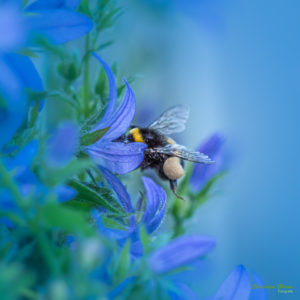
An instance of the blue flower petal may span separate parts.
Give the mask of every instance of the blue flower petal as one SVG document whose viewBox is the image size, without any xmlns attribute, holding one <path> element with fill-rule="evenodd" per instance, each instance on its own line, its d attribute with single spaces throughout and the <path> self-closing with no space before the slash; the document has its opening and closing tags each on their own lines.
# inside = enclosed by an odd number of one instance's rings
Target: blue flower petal
<svg viewBox="0 0 300 300">
<path fill-rule="evenodd" d="M 93 22 L 86 16 L 80 13 L 74 12 L 69 10 L 61 9 L 52 9 L 50 10 L 39 10 L 34 12 L 37 14 L 28 16 L 28 23 L 35 33 L 42 35 L 49 39 L 53 44 L 61 44 L 78 38 L 84 35 L 90 31 L 93 26 Z"/>
<path fill-rule="evenodd" d="M 73 198 L 77 193 L 78 192 L 74 189 L 68 186 L 64 185 L 59 185 L 61 186 L 57 186 L 54 188 L 54 192 L 57 196 L 59 202 L 62 203 L 67 201 Z"/>
<path fill-rule="evenodd" d="M 37 140 L 33 140 L 25 146 L 18 152 L 16 156 L 12 158 L 8 158 L 4 160 L 6 168 L 9 170 L 11 170 L 17 167 L 27 167 L 31 166 L 32 162 L 38 151 L 38 142 Z"/>
<path fill-rule="evenodd" d="M 125 79 L 124 81 L 126 85 L 126 91 L 122 101 L 114 115 L 111 119 L 108 125 L 110 128 L 106 134 L 102 137 L 102 140 L 110 140 L 110 141 L 114 140 L 118 138 L 123 134 L 124 134 L 130 125 L 134 116 L 136 109 L 136 103 L 135 96 L 127 81 Z"/>
<path fill-rule="evenodd" d="M 230 300 L 244 300 L 249 299 L 250 293 L 250 280 L 246 270 L 244 266 L 240 265 L 238 265 L 230 274 L 225 280 L 222 284 L 215 296 L 215 299 Z"/>
<path fill-rule="evenodd" d="M 149 265 L 154 272 L 159 273 L 170 271 L 174 269 L 190 263 L 195 260 L 211 251 L 215 246 L 216 242 L 213 238 L 206 236 L 194 235 L 186 236 L 180 237 L 174 240 L 167 245 L 162 248 L 157 250 L 153 253 L 149 259 Z"/>
<path fill-rule="evenodd" d="M 125 239 L 129 237 L 131 233 L 131 229 L 130 228 L 127 230 L 120 230 L 116 229 L 108 228 L 104 225 L 99 212 L 97 209 L 93 209 L 91 213 L 93 215 L 92 216 L 96 222 L 98 232 L 104 236 L 114 239 L 118 240 Z"/>
<path fill-rule="evenodd" d="M 250 300 L 267 300 L 267 294 L 266 289 L 258 288 L 252 288 L 251 291 Z M 265 285 L 263 281 L 261 279 L 256 273 L 252 271 L 251 273 L 252 277 L 252 285 L 256 285 L 263 286 Z"/>
<path fill-rule="evenodd" d="M 74 123 L 68 122 L 69 123 L 62 124 L 54 134 L 49 140 L 47 152 L 47 162 L 53 167 L 61 167 L 68 163 L 69 161 L 75 153 L 79 144 L 79 135 L 77 127 Z"/>
<path fill-rule="evenodd" d="M 38 0 L 33 3 L 29 5 L 26 9 L 28 11 L 33 11 L 45 9 L 65 8 L 70 9 L 74 9 L 79 5 L 80 1 L 81 0 L 46 0 L 48 1 L 42 0 Z"/>
<path fill-rule="evenodd" d="M 143 159 L 143 152 L 146 147 L 146 145 L 142 143 L 131 143 L 127 144 L 116 142 L 103 142 L 101 141 L 93 145 L 86 148 L 86 150 L 89 154 L 98 164 L 103 165 L 107 168 L 114 173 L 120 174 L 124 174 L 129 172 L 137 168 L 141 163 Z"/>
<path fill-rule="evenodd" d="M 144 213 L 143 220 L 145 224 L 148 233 L 151 233 L 158 228 L 161 223 L 164 216 L 166 205 L 166 194 L 164 190 L 150 179 L 142 176 L 142 180 L 146 191 L 147 198 L 146 209 Z"/>
<path fill-rule="evenodd" d="M 115 192 L 121 204 L 127 213 L 132 213 L 133 209 L 130 197 L 125 187 L 122 183 L 119 178 L 118 178 L 111 172 L 107 169 L 101 166 L 99 167 L 101 171 L 103 176 Z"/>
<path fill-rule="evenodd" d="M 198 147 L 198 151 L 207 155 L 216 163 L 209 165 L 199 164 L 195 164 L 190 180 L 191 189 L 195 192 L 199 192 L 213 176 L 217 174 L 221 170 L 223 161 L 223 157 L 222 148 L 224 140 L 221 134 L 216 133 L 211 136 L 202 144 Z"/>
<path fill-rule="evenodd" d="M 27 36 L 27 30 L 20 10 L 15 4 L 11 3 L 8 3 L 0 5 L 0 52 L 10 51 L 15 50 L 24 44 L 26 40 Z"/>
<path fill-rule="evenodd" d="M 4 57 L 7 63 L 10 67 L 17 75 L 20 80 L 24 85 L 24 86 L 36 91 L 42 91 L 43 89 L 43 84 L 41 78 L 38 73 L 34 65 L 28 56 L 21 55 L 12 53 L 8 54 L 7 53 Z"/>
<path fill-rule="evenodd" d="M 28 56 L 21 55 L 13 53 L 9 53 L 11 54 L 6 54 L 3 56 L 11 70 L 14 70 L 15 73 L 18 77 L 21 83 L 26 87 L 31 89 L 35 91 L 43 91 L 43 85 L 42 80 L 36 69 L 34 65 Z M 43 106 L 43 102 L 41 102 L 40 106 L 40 110 Z"/>
<path fill-rule="evenodd" d="M 3 187 L 0 191 L 0 210 L 7 211 L 17 211 L 18 209 L 18 207 L 11 193 L 8 189 L 3 189 Z"/>
<path fill-rule="evenodd" d="M 4 58 L 0 56 L 0 122 L 0 148 L 11 139 L 22 122 L 25 114 L 25 110 L 27 102 L 24 89 L 22 84 L 14 70 L 11 69 Z"/>
<path fill-rule="evenodd" d="M 105 70 L 109 85 L 109 92 L 108 103 L 105 112 L 101 121 L 94 129 L 95 130 L 102 128 L 108 127 L 108 123 L 112 117 L 116 106 L 117 104 L 117 89 L 115 80 L 114 75 L 110 67 L 100 56 L 95 53 L 91 53 L 102 65 L 104 69 Z"/>
</svg>

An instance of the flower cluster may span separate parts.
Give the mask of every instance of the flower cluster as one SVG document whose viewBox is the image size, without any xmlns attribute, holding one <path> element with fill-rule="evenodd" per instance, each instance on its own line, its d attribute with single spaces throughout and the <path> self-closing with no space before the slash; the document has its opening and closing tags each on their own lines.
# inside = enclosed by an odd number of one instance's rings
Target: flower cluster
<svg viewBox="0 0 300 300">
<path fill-rule="evenodd" d="M 129 193 L 121 175 L 137 169 L 143 160 L 146 143 L 122 143 L 119 138 L 130 128 L 136 109 L 136 100 L 133 90 L 126 79 L 119 85 L 109 64 L 96 53 L 110 43 L 99 44 L 99 33 L 112 25 L 120 10 L 111 1 L 59 0 L 16 1 L 12 0 L 0 3 L 0 255 L 0 294 L 2 299 L 199 299 L 197 291 L 193 291 L 184 277 L 186 267 L 194 265 L 197 260 L 206 258 L 216 246 L 216 239 L 205 235 L 182 235 L 185 229 L 185 222 L 202 203 L 211 196 L 210 192 L 224 172 L 224 156 L 223 137 L 216 133 L 197 149 L 209 155 L 217 164 L 207 166 L 197 165 L 190 169 L 178 188 L 187 198 L 186 202 L 168 196 L 165 190 L 152 179 L 145 177 L 137 178 L 127 175 L 135 193 Z M 266 295 L 260 290 L 250 291 L 250 281 L 261 284 L 259 277 L 251 272 L 251 277 L 243 266 L 239 264 L 210 299 L 266 299 Z M 75 40 L 79 52 L 69 56 L 69 48 L 62 45 Z M 99 76 L 91 76 L 90 63 L 93 59 Z M 45 68 L 45 57 L 52 63 Z M 124 96 L 118 106 L 118 97 Z M 68 118 L 63 115 L 64 111 L 68 112 Z"/>
</svg>

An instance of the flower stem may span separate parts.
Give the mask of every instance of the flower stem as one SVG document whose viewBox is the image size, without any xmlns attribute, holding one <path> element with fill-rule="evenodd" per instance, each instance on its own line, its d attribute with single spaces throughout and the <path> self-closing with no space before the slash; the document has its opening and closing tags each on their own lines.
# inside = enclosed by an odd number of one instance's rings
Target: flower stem
<svg viewBox="0 0 300 300">
<path fill-rule="evenodd" d="M 83 77 L 84 75 L 83 84 L 83 104 L 84 116 L 87 117 L 88 117 L 89 113 L 89 98 L 90 94 L 89 85 L 89 54 L 87 54 L 89 50 L 89 34 L 87 34 L 85 38 L 85 53 L 84 68 L 84 72 Z"/>
<path fill-rule="evenodd" d="M 36 231 L 35 233 L 37 238 L 38 244 L 39 247 L 46 263 L 47 264 L 49 269 L 55 277 L 59 275 L 59 271 L 56 259 L 54 254 L 53 254 L 51 245 L 44 231 Z"/>
<path fill-rule="evenodd" d="M 2 161 L 0 159 L 0 178 L 2 181 L 3 185 L 7 187 L 10 191 L 12 195 L 15 199 L 20 208 L 24 208 L 23 198 L 20 192 L 18 187 L 14 181 L 10 173 L 6 169 Z"/>
</svg>

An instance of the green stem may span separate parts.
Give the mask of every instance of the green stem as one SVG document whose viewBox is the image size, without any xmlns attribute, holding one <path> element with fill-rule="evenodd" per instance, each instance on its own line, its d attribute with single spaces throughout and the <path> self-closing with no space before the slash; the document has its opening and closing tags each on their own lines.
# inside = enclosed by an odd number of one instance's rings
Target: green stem
<svg viewBox="0 0 300 300">
<path fill-rule="evenodd" d="M 3 184 L 9 189 L 13 197 L 14 197 L 20 208 L 24 208 L 24 205 L 23 198 L 19 190 L 17 185 L 14 181 L 10 173 L 6 169 L 2 161 L 0 159 L 0 179 L 2 179 Z"/>
<path fill-rule="evenodd" d="M 87 54 L 89 51 L 89 34 L 87 34 L 85 40 L 85 51 L 84 68 L 84 72 L 83 77 L 84 75 L 83 84 L 83 108 L 85 117 L 87 117 L 89 114 L 89 99 L 90 95 L 89 84 L 89 54 Z"/>
<path fill-rule="evenodd" d="M 52 248 L 46 235 L 45 232 L 41 231 L 36 231 L 35 233 L 37 238 L 38 244 L 39 247 L 46 263 L 47 264 L 49 269 L 55 277 L 59 275 L 59 271 L 55 256 L 54 255 L 52 251 Z"/>
</svg>

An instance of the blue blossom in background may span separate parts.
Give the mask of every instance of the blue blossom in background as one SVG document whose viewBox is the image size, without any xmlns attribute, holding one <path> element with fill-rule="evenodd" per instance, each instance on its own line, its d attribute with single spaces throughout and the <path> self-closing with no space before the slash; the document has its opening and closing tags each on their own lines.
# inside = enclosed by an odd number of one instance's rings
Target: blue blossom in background
<svg viewBox="0 0 300 300">
<path fill-rule="evenodd" d="M 0 127 L 1 131 L 0 140 L 0 148 L 10 140 L 13 136 L 21 124 L 23 120 L 25 114 L 26 104 L 27 96 L 26 98 L 24 87 L 18 76 L 14 70 L 12 70 L 6 60 L 0 55 Z"/>
<path fill-rule="evenodd" d="M 32 11 L 44 9 L 56 9 L 60 8 L 71 9 L 76 9 L 80 2 L 80 0 L 46 0 L 48 1 L 41 0 L 37 0 L 28 6 L 27 10 Z"/>
<path fill-rule="evenodd" d="M 132 143 L 126 144 L 119 142 L 113 142 L 118 138 L 125 133 L 131 123 L 135 113 L 136 105 L 135 96 L 127 81 L 125 79 L 126 91 L 122 101 L 116 110 L 117 101 L 117 90 L 115 81 L 112 70 L 110 68 L 96 53 L 92 54 L 101 62 L 107 75 L 109 86 L 109 97 L 107 106 L 102 120 L 95 126 L 93 130 L 97 130 L 109 127 L 109 129 L 103 137 L 96 143 L 86 148 L 86 150 L 95 161 L 101 165 L 103 165 L 115 173 L 122 174 L 127 173 L 137 168 L 141 163 L 143 159 L 143 152 L 146 147 L 146 145 L 142 143 Z"/>
<path fill-rule="evenodd" d="M 222 170 L 224 157 L 223 148 L 224 138 L 218 133 L 212 135 L 196 149 L 201 153 L 205 153 L 216 163 L 209 165 L 195 164 L 190 178 L 190 185 L 193 192 L 199 192 L 205 186 L 207 182 Z"/>
<path fill-rule="evenodd" d="M 149 235 L 156 230 L 161 224 L 165 213 L 166 205 L 166 195 L 163 189 L 152 181 L 151 179 L 144 177 L 142 179 L 146 192 L 146 205 L 144 213 L 140 223 L 137 224 L 135 218 L 136 212 L 134 211 L 130 197 L 126 189 L 120 180 L 107 169 L 101 168 L 102 173 L 104 177 L 116 194 L 119 201 L 125 211 L 129 214 L 127 227 L 121 230 L 105 228 L 102 222 L 99 212 L 95 211 L 93 212 L 93 216 L 97 222 L 99 231 L 116 239 L 123 245 L 129 237 L 131 241 L 131 253 L 133 257 L 141 256 L 143 252 L 142 244 L 139 238 L 139 229 L 140 225 L 143 225 L 148 233 Z"/>
<path fill-rule="evenodd" d="M 22 14 L 21 9 L 17 7 L 17 2 L 0 6 L 0 12 L 3 17 L 0 22 L 1 28 L 5 28 L 0 38 L 0 127 L 5 129 L 5 133 L 1 136 L 0 147 L 9 141 L 23 121 L 26 105 L 25 88 L 29 88 L 35 91 L 43 91 L 43 83 L 31 60 L 26 56 L 7 52 L 17 50 L 20 45 L 26 42 L 28 36 L 28 31 L 33 35 L 40 35 L 45 37 L 55 44 L 60 44 L 77 38 L 85 34 L 91 30 L 93 26 L 92 22 L 87 16 L 73 11 L 79 3 L 78 1 L 48 1 L 38 1 L 27 7 L 27 12 L 34 12 L 34 14 Z"/>
<path fill-rule="evenodd" d="M 52 44 L 61 44 L 78 38 L 88 33 L 93 28 L 93 23 L 90 18 L 83 14 L 73 11 L 78 5 L 80 1 L 69 0 L 67 1 L 37 1 L 33 3 L 26 8 L 26 11 L 35 13 L 27 17 L 28 26 L 32 29 L 33 40 L 38 35 L 47 38 Z"/>
<path fill-rule="evenodd" d="M 264 289 L 251 289 L 252 284 L 249 275 L 247 271 L 243 265 L 237 265 L 234 269 L 225 280 L 220 287 L 215 295 L 214 300 L 222 299 L 223 300 L 237 300 L 258 299 L 263 300 L 267 299 L 266 292 Z M 260 278 L 256 274 L 252 274 L 253 278 L 254 284 L 263 285 Z"/>
<path fill-rule="evenodd" d="M 27 30 L 23 15 L 16 3 L 5 3 L 0 5 L 0 52 L 6 52 L 14 50 L 19 48 L 26 42 L 27 36 Z"/>
<path fill-rule="evenodd" d="M 78 149 L 79 145 L 79 134 L 77 126 L 72 122 L 65 122 L 59 126 L 59 127 L 49 139 L 48 144 L 46 156 L 46 161 L 48 165 L 54 168 L 64 167 L 71 159 L 75 154 Z"/>
</svg>

